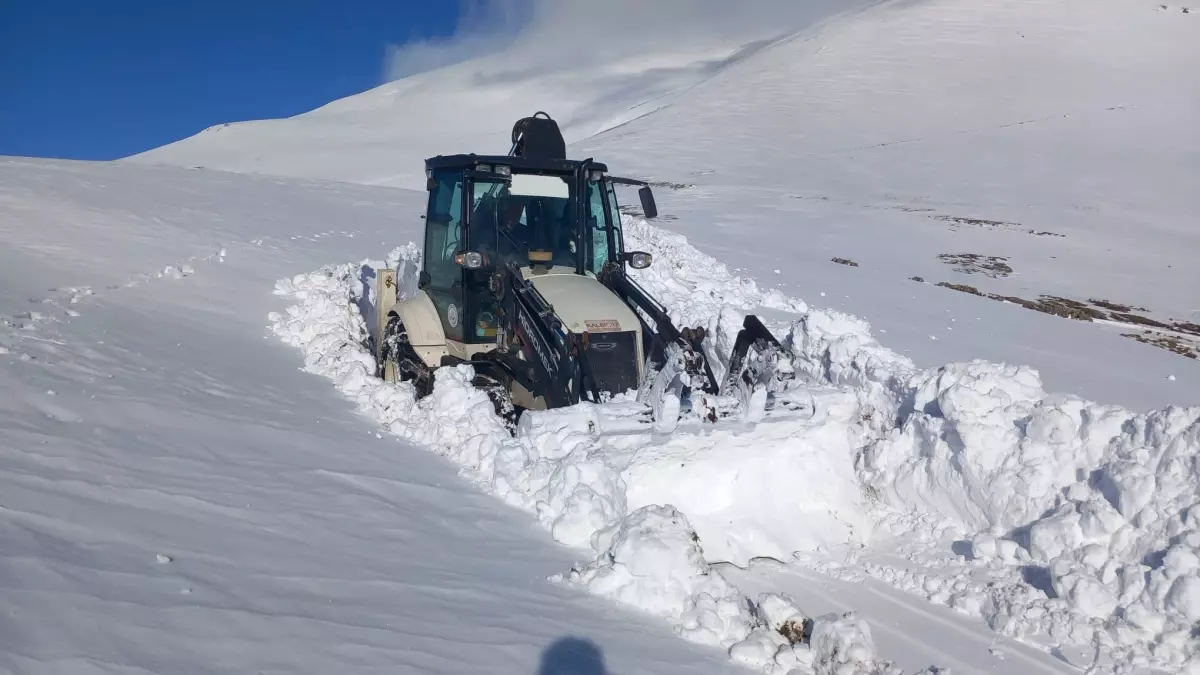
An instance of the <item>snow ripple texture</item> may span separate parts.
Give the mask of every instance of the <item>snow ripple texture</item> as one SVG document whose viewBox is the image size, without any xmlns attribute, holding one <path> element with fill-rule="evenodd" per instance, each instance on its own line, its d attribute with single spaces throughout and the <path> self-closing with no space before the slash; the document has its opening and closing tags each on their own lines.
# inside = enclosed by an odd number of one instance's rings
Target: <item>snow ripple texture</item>
<svg viewBox="0 0 1200 675">
<path fill-rule="evenodd" d="M 880 672 L 891 667 L 876 660 L 867 626 L 853 617 L 819 617 L 807 638 L 793 646 L 764 613 L 763 599 L 745 599 L 708 564 L 819 549 L 830 543 L 868 544 L 874 529 L 890 530 L 937 547 L 946 532 L 961 533 L 970 551 L 956 561 L 965 568 L 952 579 L 865 563 L 860 571 L 968 614 L 982 616 L 999 633 L 1088 649 L 1081 663 L 1095 672 L 1134 672 L 1139 669 L 1200 673 L 1200 654 L 1194 629 L 1200 614 L 1200 409 L 1169 408 L 1143 414 L 1044 391 L 1038 372 L 1026 367 L 976 361 L 923 369 L 876 342 L 866 321 L 834 311 L 817 309 L 739 277 L 674 234 L 626 216 L 627 246 L 654 253 L 655 265 L 633 273 L 682 325 L 704 325 L 715 338 L 713 358 L 718 374 L 745 312 L 761 306 L 795 314 L 793 322 L 767 322 L 794 351 L 793 367 L 813 393 L 817 415 L 772 438 L 769 423 L 711 444 L 672 440 L 655 447 L 606 447 L 586 432 L 589 403 L 531 426 L 520 440 L 505 432 L 486 395 L 471 389 L 469 368 L 439 369 L 434 395 L 417 402 L 408 385 L 388 385 L 375 378 L 360 305 L 370 306 L 366 263 L 335 266 L 280 282 L 276 291 L 297 301 L 284 315 L 271 315 L 276 334 L 305 353 L 307 369 L 326 376 L 397 436 L 434 448 L 507 503 L 529 510 L 563 543 L 591 549 L 595 557 L 560 578 L 667 619 L 686 638 L 725 647 L 736 660 L 773 672 Z M 729 494 L 718 519 L 704 512 L 719 496 L 701 458 L 725 448 L 773 447 L 776 458 L 792 457 L 807 447 L 824 477 L 804 479 L 805 466 L 782 471 L 769 461 L 757 475 L 770 484 L 771 505 L 748 508 Z M 797 507 L 775 499 L 788 493 L 807 509 L 833 514 L 825 523 L 778 522 L 777 514 Z M 411 244 L 387 261 L 410 279 L 419 265 L 419 250 Z M 971 580 L 967 568 L 986 567 L 993 581 Z M 740 518 L 737 528 L 716 528 L 732 514 Z M 688 482 L 705 500 L 687 503 Z M 683 473 L 661 473 L 685 458 Z M 730 538 L 735 529 L 755 536 Z"/>
</svg>

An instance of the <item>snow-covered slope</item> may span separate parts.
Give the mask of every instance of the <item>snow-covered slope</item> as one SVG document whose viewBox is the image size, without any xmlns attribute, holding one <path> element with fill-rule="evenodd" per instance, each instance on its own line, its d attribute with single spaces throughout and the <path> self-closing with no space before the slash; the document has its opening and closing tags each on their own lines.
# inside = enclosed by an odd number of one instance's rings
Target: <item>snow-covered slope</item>
<svg viewBox="0 0 1200 675">
<path fill-rule="evenodd" d="M 910 672 L 932 662 L 982 672 L 1011 657 L 1026 671 L 1065 672 L 1050 656 L 1105 666 L 1143 663 L 1170 672 L 1196 656 L 1188 642 L 1194 557 L 1196 410 L 1167 410 L 1148 416 L 1043 394 L 1034 373 L 978 363 L 925 372 L 874 342 L 863 323 L 761 288 L 669 234 L 629 217 L 629 240 L 662 260 L 641 278 L 682 320 L 736 323 L 737 313 L 764 304 L 797 353 L 795 364 L 812 396 L 812 414 L 762 427 L 597 444 L 586 432 L 586 405 L 509 439 L 484 396 L 465 389 L 466 372 L 446 371 L 432 398 L 414 405 L 411 386 L 379 383 L 360 344 L 375 262 L 348 262 L 293 276 L 294 269 L 413 238 L 397 217 L 420 206 L 420 194 L 189 171 L 11 160 L 4 168 L 5 295 L 5 395 L 6 603 L 24 617 L 3 656 L 14 672 L 43 672 L 101 660 L 112 669 L 375 669 L 396 659 L 417 670 L 523 670 L 571 649 L 556 634 L 586 635 L 624 672 L 720 667 L 719 653 L 654 644 L 667 631 L 727 650 L 732 660 L 770 672 L 899 672 L 881 657 Z M 852 582 L 868 575 L 956 610 L 963 642 L 950 649 L 938 645 L 946 621 L 892 592 L 863 595 L 853 583 L 816 593 L 794 575 L 807 567 Z M 302 351 L 305 369 L 331 377 L 369 419 L 357 420 L 260 338 L 268 314 L 274 333 Z M 414 446 L 378 443 L 382 429 L 451 458 L 477 486 L 530 513 L 498 512 Z M 592 618 L 598 607 L 568 593 L 576 586 L 659 617 L 658 625 L 629 614 L 615 630 Z M 731 573 L 711 563 L 789 556 L 802 551 L 790 568 Z M 533 516 L 571 550 L 556 549 L 523 528 Z M 391 261 L 411 277 L 417 249 L 401 245 Z M 1049 654 L 986 633 L 992 629 L 1046 648 Z M 888 652 L 876 651 L 872 627 L 896 621 L 881 633 Z M 1109 575 L 1121 583 L 1119 596 L 1101 590 Z M 510 646 L 502 662 L 491 655 L 498 640 Z"/>
<path fill-rule="evenodd" d="M 1169 672 L 1197 672 L 1200 605 L 1200 407 L 1200 369 L 1199 363 L 1120 335 L 1184 337 L 1143 322 L 1196 323 L 1196 162 L 1197 58 L 1195 13 L 1147 2 L 930 0 L 881 4 L 812 3 L 770 31 L 702 41 L 665 32 L 652 50 L 544 66 L 535 40 L 504 54 L 397 82 L 292 119 L 231 125 L 114 165 L 12 160 L 0 166 L 0 322 L 3 604 L 28 620 L 1 624 L 0 665 L 15 671 L 307 671 L 534 672 L 539 657 L 593 671 L 560 636 L 588 638 L 618 672 L 723 671 L 731 660 L 772 673 L 910 673 L 935 664 L 963 672 Z M 792 348 L 808 412 L 781 421 L 672 436 L 591 437 L 592 406 L 528 418 L 520 438 L 510 438 L 462 369 L 442 371 L 434 396 L 416 403 L 411 386 L 380 383 L 362 346 L 375 270 L 385 263 L 413 275 L 423 193 L 350 183 L 420 187 L 421 158 L 436 153 L 505 151 L 512 121 L 542 107 L 563 120 L 574 151 L 657 183 L 663 216 L 655 226 L 628 214 L 628 242 L 656 256 L 640 278 L 680 321 L 725 335 L 744 310 L 762 314 Z M 1076 321 L 1025 308 L 1044 293 L 1067 298 L 1039 308 L 1118 318 L 1127 325 Z M 136 165 L 149 162 L 294 176 L 288 178 Z"/>
<path fill-rule="evenodd" d="M 787 38 L 738 46 L 715 41 L 708 50 L 667 31 L 650 52 L 609 63 L 564 61 L 560 69 L 532 68 L 537 39 L 502 54 L 398 81 L 297 117 L 217 128 L 131 160 L 420 187 L 423 157 L 461 151 L 506 152 L 511 122 L 540 108 L 561 119 L 575 155 L 603 157 L 615 170 L 658 181 L 665 227 L 687 234 L 702 250 L 810 301 L 869 319 L 889 346 L 925 365 L 977 357 L 1038 367 L 1049 387 L 1145 410 L 1171 403 L 1200 403 L 1200 363 L 1143 342 L 1194 350 L 1195 336 L 1161 328 L 1200 323 L 1200 268 L 1190 262 L 1200 243 L 1192 178 L 1199 170 L 1197 14 L 1155 3 L 1108 0 L 985 2 L 926 0 L 915 3 L 856 4 L 812 3 Z M 1020 302 L 1048 311 L 1096 318 L 1087 324 L 1028 310 Z"/>
<path fill-rule="evenodd" d="M 574 146 L 577 155 L 605 157 L 624 170 L 681 186 L 660 200 L 696 245 L 732 265 L 762 272 L 778 267 L 778 281 L 808 298 L 861 315 L 888 334 L 885 341 L 923 363 L 974 357 L 1037 365 L 1052 386 L 1095 396 L 1123 388 L 1115 379 L 1086 365 L 1090 362 L 1123 363 L 1122 373 L 1143 375 L 1142 348 L 1117 345 L 1119 333 L 1141 333 L 1132 325 L 1085 332 L 973 297 L 961 303 L 936 282 L 970 285 L 980 292 L 1031 300 L 1050 294 L 1091 305 L 1093 299 L 1148 309 L 1142 314 L 1166 323 L 1200 323 L 1200 268 L 1192 262 L 1200 248 L 1200 198 L 1191 183 L 1200 171 L 1200 46 L 1196 16 L 1148 2 L 1068 1 L 973 2 L 930 0 L 885 8 L 827 26 L 816 38 L 789 40 L 717 74 L 658 113 Z M 1198 402 L 1195 364 L 1181 363 L 1187 388 L 1167 383 L 1156 359 L 1147 383 L 1182 402 Z M 990 324 L 966 343 L 954 338 L 979 320 Z M 853 260 L 858 267 L 833 264 L 832 258 Z"/>
<path fill-rule="evenodd" d="M 629 9 L 629 22 L 655 12 L 632 2 L 603 6 L 572 0 L 565 2 L 538 2 L 543 15 L 506 51 L 402 79 L 288 119 L 248 121 L 217 125 L 191 137 L 132 157 L 132 161 L 419 188 L 424 185 L 423 160 L 429 156 L 462 152 L 506 154 L 510 147 L 509 135 L 514 121 L 543 109 L 558 119 L 569 142 L 596 134 L 657 110 L 730 65 L 753 56 L 762 41 L 877 2 L 873 0 L 815 0 L 798 4 L 754 0 L 734 14 L 760 14 L 755 4 L 783 12 L 778 21 L 757 21 L 738 29 L 736 18 L 699 38 L 671 27 L 678 19 L 657 28 L 654 41 L 625 44 L 620 11 Z M 580 44 L 588 30 L 611 30 L 590 48 Z M 717 3 L 703 0 L 694 5 L 698 12 Z M 663 6 L 681 7 L 677 1 Z"/>
<path fill-rule="evenodd" d="M 864 520 L 840 415 L 781 427 L 827 444 L 804 461 L 780 464 L 798 440 L 760 454 L 762 471 L 747 476 L 743 490 L 772 477 L 779 504 L 736 499 L 714 512 L 694 506 L 708 468 L 740 465 L 761 435 L 662 446 L 596 447 L 571 429 L 572 414 L 521 442 L 506 437 L 485 396 L 465 390 L 460 373 L 446 372 L 434 397 L 414 406 L 411 385 L 385 385 L 369 377 L 359 342 L 375 261 L 323 266 L 411 241 L 422 194 L 397 190 L 138 166 L 7 159 L 0 166 L 0 466 L 3 622 L 0 669 L 15 673 L 100 672 L 580 672 L 591 673 L 742 672 L 729 659 L 762 672 L 917 672 L 941 656 L 918 609 L 903 609 L 918 645 L 877 655 L 871 635 L 871 608 L 824 596 L 815 613 L 757 582 L 751 595 L 729 582 L 710 561 L 845 540 L 837 520 Z M 761 295 L 749 279 L 726 284 L 720 297 L 690 296 L 703 258 L 677 241 L 691 263 L 647 278 L 678 308 L 753 307 Z M 995 659 L 987 626 L 975 619 L 962 624 L 974 647 L 956 650 L 955 662 L 986 670 Z M 787 502 L 785 493 L 820 461 L 830 468 L 825 486 L 812 477 L 807 502 Z M 769 525 L 779 505 L 793 504 L 815 515 L 800 529 Z M 1052 658 L 1008 639 L 1001 642 L 1042 672 L 1066 672 Z M 688 495 L 666 470 L 687 455 L 700 455 Z M 641 225 L 630 221 L 631 234 L 657 250 L 672 241 Z M 299 367 L 334 377 L 353 407 Z M 401 245 L 392 260 L 411 274 L 414 248 Z M 822 524 L 816 489 L 839 513 Z M 273 340 L 271 332 L 302 349 L 303 361 Z M 777 307 L 803 310 L 776 297 Z"/>
<path fill-rule="evenodd" d="M 546 581 L 577 561 L 523 514 L 477 491 L 439 457 L 389 437 L 360 417 L 325 382 L 300 371 L 297 356 L 269 335 L 267 314 L 286 305 L 271 292 L 276 280 L 336 259 L 355 260 L 414 236 L 423 195 L 388 189 L 275 180 L 188 170 L 9 159 L 0 162 L 0 591 L 0 673 L 517 673 L 554 672 L 604 672 L 590 659 L 597 649 L 613 673 L 732 672 L 725 656 L 676 639 L 664 624 Z"/>
</svg>

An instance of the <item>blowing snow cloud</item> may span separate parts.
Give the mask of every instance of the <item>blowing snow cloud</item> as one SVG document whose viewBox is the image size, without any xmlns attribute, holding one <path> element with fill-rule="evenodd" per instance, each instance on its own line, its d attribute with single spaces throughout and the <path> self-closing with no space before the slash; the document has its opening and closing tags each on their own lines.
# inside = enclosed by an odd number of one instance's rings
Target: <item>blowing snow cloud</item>
<svg viewBox="0 0 1200 675">
<path fill-rule="evenodd" d="M 868 0 L 750 0 L 734 3 L 727 0 L 611 0 L 602 3 L 591 0 L 462 0 L 460 19 L 452 37 L 417 40 L 389 47 L 384 64 L 385 79 L 391 80 L 503 51 L 507 67 L 553 69 L 612 59 L 649 51 L 737 45 L 777 37 L 836 13 L 869 4 Z"/>
</svg>

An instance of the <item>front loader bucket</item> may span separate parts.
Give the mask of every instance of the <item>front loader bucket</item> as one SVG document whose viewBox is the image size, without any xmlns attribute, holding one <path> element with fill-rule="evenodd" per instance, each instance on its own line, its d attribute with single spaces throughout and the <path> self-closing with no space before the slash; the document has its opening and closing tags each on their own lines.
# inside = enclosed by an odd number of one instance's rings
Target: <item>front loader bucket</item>
<svg viewBox="0 0 1200 675">
<path fill-rule="evenodd" d="M 570 407 L 547 410 L 525 410 L 517 422 L 515 435 L 520 438 L 535 438 L 547 436 L 589 435 L 595 438 L 636 434 L 646 434 L 658 431 L 650 407 L 640 402 L 628 401 L 616 403 L 606 403 L 601 405 L 585 402 Z"/>
<path fill-rule="evenodd" d="M 722 395 L 736 398 L 740 401 L 743 420 L 758 421 L 772 407 L 774 392 L 779 384 L 794 377 L 794 373 L 783 346 L 755 315 L 746 315 L 730 356 L 724 380 L 720 389 Z"/>
</svg>

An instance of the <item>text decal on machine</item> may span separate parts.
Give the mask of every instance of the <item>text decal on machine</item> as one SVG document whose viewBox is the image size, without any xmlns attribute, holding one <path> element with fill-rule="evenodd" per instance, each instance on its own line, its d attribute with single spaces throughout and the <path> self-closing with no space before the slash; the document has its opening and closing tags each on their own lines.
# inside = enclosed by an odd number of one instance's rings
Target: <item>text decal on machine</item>
<svg viewBox="0 0 1200 675">
<path fill-rule="evenodd" d="M 601 320 L 585 320 L 585 326 L 587 331 L 592 332 L 613 332 L 620 331 L 620 325 L 618 321 L 614 319 L 605 319 Z"/>
<path fill-rule="evenodd" d="M 518 317 L 520 326 L 526 335 L 524 337 L 527 343 L 531 344 L 541 361 L 546 370 L 553 375 L 558 369 L 552 365 L 549 357 L 546 352 L 549 351 L 538 333 L 533 328 L 530 324 L 527 315 L 523 312 L 519 312 Z"/>
</svg>

